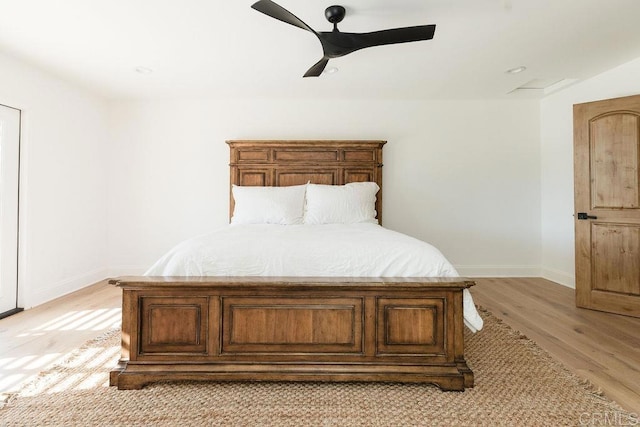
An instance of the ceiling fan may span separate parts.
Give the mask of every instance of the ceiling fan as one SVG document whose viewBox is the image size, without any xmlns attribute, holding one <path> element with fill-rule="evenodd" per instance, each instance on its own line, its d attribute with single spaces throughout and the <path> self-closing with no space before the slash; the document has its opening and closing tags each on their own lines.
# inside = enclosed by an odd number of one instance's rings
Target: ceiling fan
<svg viewBox="0 0 640 427">
<path fill-rule="evenodd" d="M 344 7 L 339 5 L 329 6 L 325 11 L 325 16 L 329 22 L 333 24 L 333 31 L 327 32 L 317 32 L 310 27 L 292 13 L 270 0 L 259 0 L 250 7 L 269 16 L 289 24 L 311 32 L 316 35 L 322 44 L 324 56 L 305 73 L 304 77 L 317 77 L 322 73 L 330 59 L 346 55 L 360 49 L 376 46 L 433 39 L 436 25 L 426 25 L 398 28 L 365 33 L 350 33 L 338 31 L 337 24 L 343 20 L 346 12 Z"/>
</svg>

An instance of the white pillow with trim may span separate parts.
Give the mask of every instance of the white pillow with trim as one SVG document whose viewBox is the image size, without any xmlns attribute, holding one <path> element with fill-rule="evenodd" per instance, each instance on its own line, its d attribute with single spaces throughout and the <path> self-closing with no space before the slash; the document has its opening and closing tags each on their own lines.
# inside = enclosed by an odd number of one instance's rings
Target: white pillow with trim
<svg viewBox="0 0 640 427">
<path fill-rule="evenodd" d="M 299 224 L 303 222 L 305 195 L 307 184 L 282 187 L 241 186 L 233 185 L 232 192 L 234 203 L 234 210 L 231 220 L 231 224 L 278 224 L 282 225 Z"/>
<path fill-rule="evenodd" d="M 366 222 L 378 223 L 376 217 L 377 213 L 375 209 L 376 195 L 380 188 L 375 182 L 359 182 L 343 185 L 328 185 L 308 184 L 306 192 L 306 198 L 303 224 L 346 224 Z"/>
</svg>

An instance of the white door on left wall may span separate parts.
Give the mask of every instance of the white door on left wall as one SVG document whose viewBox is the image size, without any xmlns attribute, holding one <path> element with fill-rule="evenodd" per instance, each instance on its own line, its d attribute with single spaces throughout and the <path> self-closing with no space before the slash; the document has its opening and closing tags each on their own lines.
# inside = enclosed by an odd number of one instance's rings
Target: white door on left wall
<svg viewBox="0 0 640 427">
<path fill-rule="evenodd" d="M 18 290 L 18 212 L 19 190 L 20 128 L 20 121 L 21 111 L 17 109 L 0 104 L 0 317 L 17 310 L 18 306 L 17 294 Z"/>
</svg>

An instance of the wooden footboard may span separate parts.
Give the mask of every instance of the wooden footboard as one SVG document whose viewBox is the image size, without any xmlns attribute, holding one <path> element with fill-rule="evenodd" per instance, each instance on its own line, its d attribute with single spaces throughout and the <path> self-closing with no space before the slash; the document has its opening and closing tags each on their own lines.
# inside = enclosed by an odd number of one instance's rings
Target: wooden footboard
<svg viewBox="0 0 640 427">
<path fill-rule="evenodd" d="M 138 389 L 151 382 L 165 380 L 326 381 L 375 381 L 432 383 L 445 390 L 462 390 L 473 385 L 473 375 L 464 358 L 462 291 L 474 283 L 462 278 L 333 278 L 213 277 L 172 278 L 162 277 L 126 277 L 110 281 L 123 289 L 122 356 L 117 367 L 111 372 L 110 384 L 121 389 Z"/>
</svg>

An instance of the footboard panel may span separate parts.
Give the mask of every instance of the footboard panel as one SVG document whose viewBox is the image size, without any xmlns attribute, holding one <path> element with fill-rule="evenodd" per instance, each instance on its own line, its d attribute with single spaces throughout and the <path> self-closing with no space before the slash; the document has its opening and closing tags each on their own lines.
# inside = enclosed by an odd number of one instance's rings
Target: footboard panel
<svg viewBox="0 0 640 427">
<path fill-rule="evenodd" d="M 195 278 L 127 277 L 111 281 L 123 290 L 122 358 L 111 374 L 111 384 L 121 389 L 139 388 L 148 383 L 161 380 L 329 381 L 389 381 L 433 383 L 446 390 L 462 390 L 473 385 L 473 376 L 464 359 L 462 291 L 474 283 L 460 278 L 275 278 L 207 277 Z"/>
<path fill-rule="evenodd" d="M 259 297 L 231 297 L 222 299 L 222 315 L 223 321 L 221 354 L 259 354 L 263 353 L 278 354 L 353 353 L 362 353 L 362 324 L 363 300 L 356 298 L 337 298 L 315 299 Z"/>
</svg>

